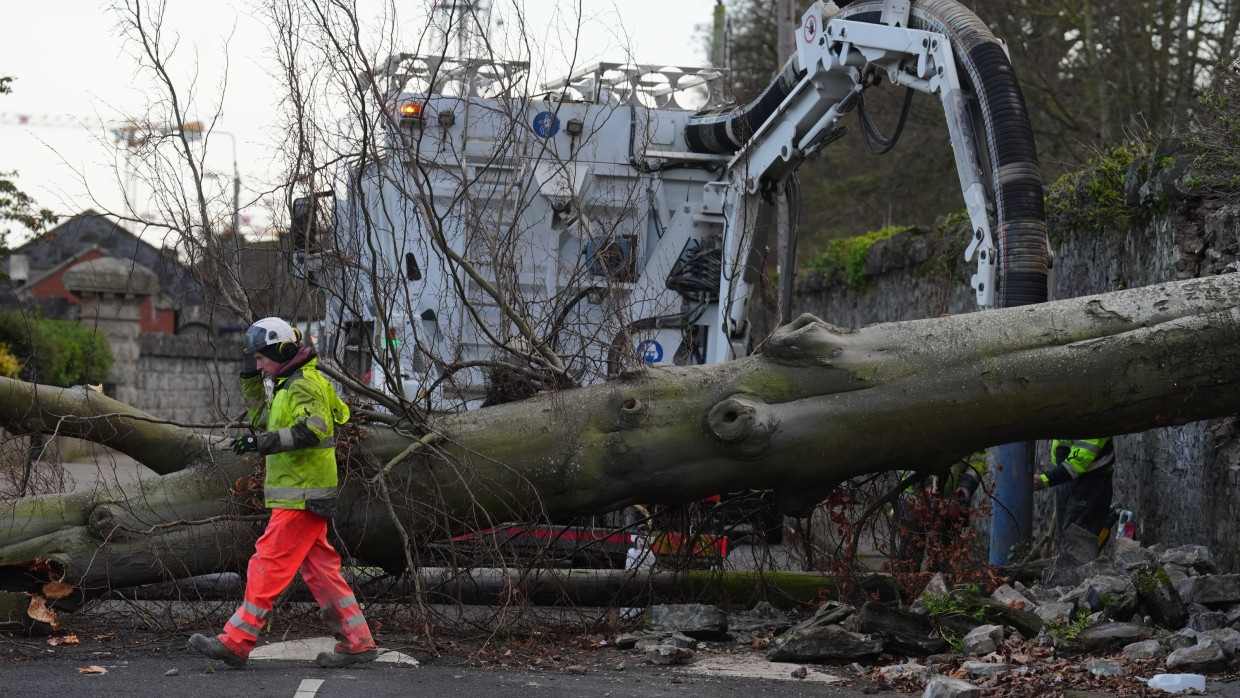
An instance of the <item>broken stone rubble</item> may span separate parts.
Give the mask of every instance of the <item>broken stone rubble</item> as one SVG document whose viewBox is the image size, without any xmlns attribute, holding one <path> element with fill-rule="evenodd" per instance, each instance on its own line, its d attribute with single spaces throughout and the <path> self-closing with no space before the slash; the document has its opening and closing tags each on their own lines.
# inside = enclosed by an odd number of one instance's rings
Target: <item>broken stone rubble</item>
<svg viewBox="0 0 1240 698">
<path fill-rule="evenodd" d="M 1003 627 L 998 625 L 981 625 L 970 630 L 961 641 L 963 653 L 975 656 L 989 654 L 996 651 L 1001 645 L 1005 636 Z"/>
<path fill-rule="evenodd" d="M 636 648 L 657 664 L 692 662 L 695 644 L 723 641 L 761 647 L 769 642 L 765 655 L 771 662 L 830 663 L 853 661 L 887 663 L 874 677 L 887 682 L 915 680 L 935 689 L 934 695 L 967 695 L 972 685 L 960 676 L 985 686 L 1018 669 L 1022 676 L 1045 670 L 1017 649 L 1026 637 L 1052 657 L 1107 665 L 1106 676 L 1164 673 L 1209 673 L 1224 671 L 1240 649 L 1240 575 L 1220 574 L 1209 550 L 1197 545 L 1146 548 L 1122 538 L 1109 546 L 1106 554 L 1084 562 L 1073 584 L 1002 585 L 987 596 L 970 587 L 949 588 L 939 576 L 926 587 L 931 591 L 912 603 L 869 601 L 859 609 L 836 601 L 822 605 L 813 616 L 793 625 L 790 616 L 766 604 L 730 615 L 717 607 L 701 605 L 651 606 L 646 630 L 616 639 L 617 648 Z M 1052 567 L 1046 578 L 1071 576 Z M 951 678 L 939 674 L 955 667 L 959 669 Z M 924 664 L 904 660 L 899 657 L 923 658 Z"/>
<path fill-rule="evenodd" d="M 928 698 L 980 698 L 980 689 L 963 680 L 952 677 L 937 675 L 928 680 L 923 697 Z"/>
<path fill-rule="evenodd" d="M 1170 653 L 1166 659 L 1166 665 L 1169 671 L 1180 673 L 1208 673 L 1221 670 L 1225 667 L 1228 658 L 1222 647 L 1211 638 L 1206 636 L 1199 639 L 1196 645 L 1176 650 Z"/>
</svg>

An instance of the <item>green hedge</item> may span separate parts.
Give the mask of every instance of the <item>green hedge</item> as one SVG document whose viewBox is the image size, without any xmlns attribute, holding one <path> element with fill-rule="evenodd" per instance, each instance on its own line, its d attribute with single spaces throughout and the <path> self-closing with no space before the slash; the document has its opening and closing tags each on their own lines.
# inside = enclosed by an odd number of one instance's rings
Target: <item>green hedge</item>
<svg viewBox="0 0 1240 698">
<path fill-rule="evenodd" d="M 0 315 L 0 343 L 8 346 L 15 357 L 24 364 L 21 376 L 28 380 L 65 387 L 87 383 L 103 383 L 113 362 L 113 355 L 106 337 L 74 321 L 45 319 L 5 310 Z"/>
<path fill-rule="evenodd" d="M 809 270 L 818 271 L 831 280 L 841 282 L 854 289 L 859 289 L 865 287 L 863 275 L 868 258 L 870 248 L 874 243 L 891 237 L 896 234 L 909 230 L 909 226 L 891 226 L 860 236 L 834 239 L 828 242 L 826 251 L 804 264 Z"/>
</svg>

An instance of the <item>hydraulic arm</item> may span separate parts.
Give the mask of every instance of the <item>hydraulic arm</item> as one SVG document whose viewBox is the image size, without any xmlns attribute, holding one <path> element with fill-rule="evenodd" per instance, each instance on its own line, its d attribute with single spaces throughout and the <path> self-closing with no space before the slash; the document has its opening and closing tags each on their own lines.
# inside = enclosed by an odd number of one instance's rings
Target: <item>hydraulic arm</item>
<svg viewBox="0 0 1240 698">
<path fill-rule="evenodd" d="M 804 15 L 797 33 L 797 52 L 763 94 L 745 107 L 714 111 L 692 118 L 686 129 L 686 143 L 697 152 L 730 153 L 724 177 L 706 186 L 717 188 L 725 218 L 723 280 L 720 305 L 720 322 L 734 333 L 744 331 L 745 303 L 750 291 L 739 268 L 746 262 L 748 236 L 737 227 L 745 222 L 740 212 L 744 198 L 771 188 L 794 173 L 802 162 L 843 133 L 842 118 L 861 104 L 860 94 L 885 79 L 891 84 L 937 96 L 942 104 L 972 231 L 965 257 L 978 265 L 972 283 L 980 307 L 1003 307 L 1045 301 L 1048 260 L 1040 175 L 1026 108 L 1003 45 L 976 16 L 952 0 L 869 0 L 852 3 L 833 16 L 822 2 L 815 2 Z"/>
</svg>

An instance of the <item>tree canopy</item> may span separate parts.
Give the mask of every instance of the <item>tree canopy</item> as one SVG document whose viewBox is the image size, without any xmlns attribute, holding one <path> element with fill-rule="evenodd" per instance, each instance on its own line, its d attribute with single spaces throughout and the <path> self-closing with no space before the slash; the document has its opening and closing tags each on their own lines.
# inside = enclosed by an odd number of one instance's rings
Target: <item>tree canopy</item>
<svg viewBox="0 0 1240 698">
<path fill-rule="evenodd" d="M 990 0 L 970 5 L 995 34 L 1006 41 L 1033 123 L 1044 180 L 1050 182 L 1128 141 L 1154 139 L 1192 127 L 1205 118 L 1216 97 L 1210 78 L 1211 72 L 1233 66 L 1237 58 L 1240 5 L 1212 0 L 1174 0 L 1156 3 L 1133 3 L 1126 0 L 1057 1 L 1047 0 Z M 856 109 L 846 122 L 853 133 L 825 149 L 820 158 L 802 167 L 803 199 L 801 221 L 802 259 L 823 251 L 828 239 L 858 235 L 893 225 L 923 223 L 963 209 L 941 107 L 934 99 L 914 98 L 900 142 L 887 156 L 874 157 L 860 137 Z M 731 31 L 732 79 L 738 101 L 750 100 L 767 85 L 782 59 L 775 44 L 776 0 L 727 0 Z M 866 92 L 867 107 L 886 136 L 892 133 L 902 106 L 903 91 L 889 87 Z"/>
</svg>

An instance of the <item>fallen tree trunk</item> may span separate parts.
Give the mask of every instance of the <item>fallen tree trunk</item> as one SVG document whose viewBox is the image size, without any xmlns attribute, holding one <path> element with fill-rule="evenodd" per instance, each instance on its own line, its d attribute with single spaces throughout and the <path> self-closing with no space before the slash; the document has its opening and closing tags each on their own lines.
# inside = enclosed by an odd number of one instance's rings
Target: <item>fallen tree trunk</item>
<svg viewBox="0 0 1240 698">
<path fill-rule="evenodd" d="M 405 566 L 406 537 L 534 517 L 558 517 L 614 510 L 633 503 L 683 503 L 728 490 L 769 489 L 785 512 L 803 515 L 842 481 L 869 472 L 937 467 L 979 447 L 1022 440 L 1124 433 L 1237 413 L 1240 372 L 1240 276 L 1226 275 L 1012 309 L 843 330 L 806 315 L 776 332 L 759 355 L 721 365 L 653 369 L 624 374 L 613 382 L 445 417 L 425 426 L 438 444 L 410 448 L 423 431 L 367 426 L 368 434 L 353 449 L 335 528 L 352 556 L 393 569 Z M 150 482 L 87 494 L 41 496 L 8 503 L 0 517 L 0 589 L 28 589 L 42 578 L 19 566 L 36 558 L 49 560 L 51 573 L 88 590 L 216 571 L 247 556 L 253 532 L 244 502 L 253 494 L 234 487 L 253 471 L 254 463 L 210 447 L 207 438 L 155 421 L 106 398 L 0 379 L 0 419 L 9 430 L 56 430 L 111 445 L 162 471 L 185 469 Z"/>
<path fill-rule="evenodd" d="M 498 605 L 515 601 L 540 606 L 645 606 L 665 600 L 686 601 L 745 607 L 758 600 L 767 600 L 783 608 L 804 608 L 819 600 L 823 589 L 835 586 L 836 581 L 820 572 L 692 570 L 677 572 L 621 569 L 479 568 L 457 570 L 439 567 L 423 567 L 416 571 L 417 583 L 428 603 Z M 158 600 L 173 598 L 204 599 L 235 598 L 244 590 L 244 579 L 237 573 L 222 573 L 120 590 L 117 595 L 127 599 Z M 352 588 L 369 599 L 409 598 L 416 590 L 409 577 L 378 577 L 345 569 L 344 573 Z M 314 601 L 309 589 L 298 579 L 290 590 L 289 601 Z"/>
</svg>

